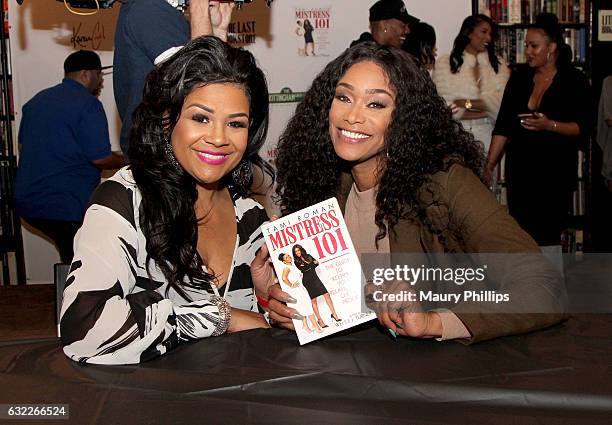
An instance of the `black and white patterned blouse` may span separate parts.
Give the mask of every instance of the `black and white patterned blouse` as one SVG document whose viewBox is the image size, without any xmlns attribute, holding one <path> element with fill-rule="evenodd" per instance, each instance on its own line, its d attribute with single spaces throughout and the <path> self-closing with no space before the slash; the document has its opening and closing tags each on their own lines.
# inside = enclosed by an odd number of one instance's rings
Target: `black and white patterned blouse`
<svg viewBox="0 0 612 425">
<path fill-rule="evenodd" d="M 93 196 L 82 226 L 74 240 L 74 257 L 66 284 L 61 312 L 60 325 L 65 354 L 75 361 L 103 364 L 129 364 L 142 362 L 163 354 L 183 342 L 218 334 L 222 320 L 219 311 L 217 296 L 222 296 L 235 308 L 256 311 L 257 307 L 249 266 L 263 242 L 260 225 L 268 219 L 262 206 L 252 199 L 232 194 L 236 216 L 238 236 L 228 283 L 218 290 L 214 285 L 207 291 L 184 288 L 193 301 L 188 301 L 171 289 L 166 297 L 167 282 L 156 264 L 150 263 L 151 280 L 144 265 L 147 255 L 145 238 L 139 223 L 140 192 L 134 181 L 130 170 L 126 167 L 120 170 L 110 179 L 100 185 Z"/>
</svg>

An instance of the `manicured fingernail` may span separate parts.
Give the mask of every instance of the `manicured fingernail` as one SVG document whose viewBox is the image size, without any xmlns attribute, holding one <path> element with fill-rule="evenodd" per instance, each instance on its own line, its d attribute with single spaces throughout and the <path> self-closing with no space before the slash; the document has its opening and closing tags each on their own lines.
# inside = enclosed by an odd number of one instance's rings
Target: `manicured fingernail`
<svg viewBox="0 0 612 425">
<path fill-rule="evenodd" d="M 293 303 L 293 304 L 297 303 L 297 300 L 293 297 L 291 295 L 287 295 L 286 300 L 285 302 L 289 303 Z"/>
<path fill-rule="evenodd" d="M 303 316 L 297 312 L 294 312 L 293 314 L 292 312 L 290 316 L 294 319 L 299 320 L 303 320 L 304 318 L 304 316 Z"/>
<path fill-rule="evenodd" d="M 391 329 L 389 328 L 388 327 L 388 331 L 391 336 L 394 340 L 397 340 L 397 333 Z"/>
</svg>

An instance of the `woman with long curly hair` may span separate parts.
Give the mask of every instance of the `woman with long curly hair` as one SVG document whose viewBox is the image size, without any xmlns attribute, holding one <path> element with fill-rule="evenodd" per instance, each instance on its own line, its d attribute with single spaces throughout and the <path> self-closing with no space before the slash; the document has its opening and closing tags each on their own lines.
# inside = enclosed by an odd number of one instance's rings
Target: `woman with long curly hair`
<svg viewBox="0 0 612 425">
<path fill-rule="evenodd" d="M 317 76 L 280 138 L 277 158 L 278 194 L 283 215 L 335 196 L 344 209 L 345 219 L 358 254 L 369 253 L 397 254 L 402 253 L 539 253 L 538 247 L 497 202 L 479 178 L 484 160 L 482 149 L 470 133 L 454 120 L 444 100 L 438 95 L 431 79 L 405 52 L 373 43 L 362 43 L 349 49 L 334 60 Z M 545 327 L 562 319 L 561 314 L 496 314 L 496 310 L 483 314 L 469 314 L 447 310 L 417 312 L 376 310 L 379 322 L 402 335 L 460 340 L 471 342 Z M 543 261 L 539 270 L 503 268 L 500 290 L 510 291 L 529 284 L 529 296 L 536 297 L 547 307 L 558 306 L 564 295 L 549 264 Z M 287 298 L 277 285 L 270 289 L 271 317 L 282 326 L 291 327 L 290 318 L 294 310 L 281 302 Z"/>
<path fill-rule="evenodd" d="M 130 144 L 131 165 L 122 169 L 97 189 L 86 213 L 84 223 L 75 240 L 75 253 L 64 294 L 61 318 L 61 334 L 65 354 L 75 361 L 106 364 L 138 363 L 160 355 L 184 342 L 241 330 L 268 326 L 262 315 L 256 312 L 255 288 L 263 292 L 274 277 L 262 253 L 255 255 L 263 240 L 259 226 L 267 219 L 264 208 L 249 197 L 253 167 L 264 168 L 258 152 L 265 139 L 268 125 L 268 92 L 265 77 L 249 52 L 231 47 L 215 37 L 200 37 L 192 41 L 148 75 L 142 102 L 135 112 Z"/>
<path fill-rule="evenodd" d="M 510 71 L 504 59 L 495 54 L 495 44 L 497 37 L 497 26 L 488 16 L 480 14 L 466 17 L 454 41 L 453 48 L 450 55 L 444 55 L 438 59 L 432 77 L 437 87 L 438 92 L 451 106 L 454 118 L 458 119 L 468 131 L 472 132 L 475 138 L 484 144 L 487 152 L 491 138 L 491 134 L 500 106 L 506 83 L 510 75 Z"/>
</svg>

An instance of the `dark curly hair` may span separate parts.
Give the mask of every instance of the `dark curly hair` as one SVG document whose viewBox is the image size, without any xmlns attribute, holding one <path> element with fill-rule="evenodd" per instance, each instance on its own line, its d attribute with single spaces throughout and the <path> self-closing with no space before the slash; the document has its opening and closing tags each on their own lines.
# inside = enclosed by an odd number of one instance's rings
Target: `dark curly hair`
<svg viewBox="0 0 612 425">
<path fill-rule="evenodd" d="M 192 40 L 179 51 L 152 71 L 147 78 L 141 103 L 134 112 L 130 140 L 129 155 L 132 174 L 142 194 L 140 213 L 140 224 L 147 241 L 147 269 L 152 259 L 156 262 L 171 287 L 188 300 L 184 287 L 199 289 L 209 288 L 214 276 L 202 270 L 202 260 L 197 252 L 197 218 L 194 207 L 197 197 L 196 180 L 180 167 L 174 167 L 165 150 L 180 114 L 185 99 L 192 90 L 210 84 L 229 83 L 242 85 L 249 100 L 250 108 L 250 122 L 247 148 L 242 158 L 271 175 L 271 167 L 260 158 L 258 152 L 265 140 L 268 127 L 268 90 L 264 74 L 258 67 L 252 54 L 244 50 L 232 47 L 215 37 L 206 36 Z M 242 195 L 248 195 L 250 183 L 242 187 L 239 182 L 231 182 L 231 173 L 223 177 L 221 183 Z"/>
<path fill-rule="evenodd" d="M 380 240 L 402 219 L 413 219 L 427 223 L 424 205 L 419 200 L 419 190 L 431 180 L 431 175 L 442 170 L 448 170 L 453 163 L 461 163 L 480 176 L 484 161 L 483 147 L 457 122 L 452 119 L 451 113 L 444 100 L 438 95 L 434 84 L 427 73 L 416 64 L 410 55 L 398 49 L 371 42 L 365 42 L 353 46 L 327 65 L 315 79 L 280 138 L 276 161 L 278 182 L 277 193 L 282 212 L 286 214 L 337 195 L 342 172 L 350 170 L 350 165 L 336 155 L 329 134 L 329 111 L 338 82 L 351 66 L 362 61 L 372 61 L 383 69 L 396 94 L 394 111 L 385 134 L 383 151 L 388 155 L 379 171 L 375 221 L 379 229 L 376 241 Z"/>
<path fill-rule="evenodd" d="M 466 17 L 462 24 L 459 32 L 454 41 L 453 48 L 450 55 L 450 68 L 452 73 L 456 73 L 463 64 L 463 54 L 465 47 L 469 45 L 470 41 L 469 36 L 477 26 L 484 22 L 488 23 L 490 26 L 492 31 L 491 36 L 491 43 L 488 44 L 487 49 L 489 61 L 496 74 L 498 72 L 500 63 L 495 51 L 495 44 L 497 37 L 497 26 L 491 18 L 482 14 L 477 14 Z"/>
</svg>

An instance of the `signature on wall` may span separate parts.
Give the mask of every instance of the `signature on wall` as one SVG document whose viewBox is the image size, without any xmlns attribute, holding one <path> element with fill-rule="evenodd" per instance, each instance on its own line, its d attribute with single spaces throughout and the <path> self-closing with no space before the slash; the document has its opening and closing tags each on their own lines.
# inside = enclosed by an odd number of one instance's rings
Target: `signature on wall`
<svg viewBox="0 0 612 425">
<path fill-rule="evenodd" d="M 78 25 L 73 27 L 73 34 L 71 38 L 71 42 L 74 48 L 88 48 L 92 50 L 95 50 L 99 48 L 102 41 L 106 39 L 104 26 L 99 21 L 94 25 L 90 33 L 86 29 L 82 29 L 83 25 L 81 21 Z"/>
</svg>

